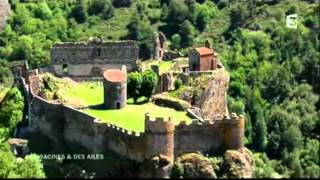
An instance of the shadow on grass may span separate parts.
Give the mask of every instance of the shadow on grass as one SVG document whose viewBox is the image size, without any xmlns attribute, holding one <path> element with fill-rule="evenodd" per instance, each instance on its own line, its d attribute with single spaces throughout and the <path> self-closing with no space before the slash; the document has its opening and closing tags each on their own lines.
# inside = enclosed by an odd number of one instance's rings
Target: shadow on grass
<svg viewBox="0 0 320 180">
<path fill-rule="evenodd" d="M 132 102 L 127 102 L 127 104 L 134 105 L 140 105 L 150 102 L 148 101 L 150 100 L 146 99 L 142 101 L 137 101 L 136 103 Z"/>
<path fill-rule="evenodd" d="M 99 104 L 95 105 L 92 105 L 88 106 L 88 109 L 99 110 L 106 110 L 107 109 L 104 104 Z"/>
<path fill-rule="evenodd" d="M 146 98 L 141 97 L 141 98 L 138 99 L 136 103 L 135 104 L 132 98 L 131 98 L 127 100 L 127 104 L 130 105 L 141 105 L 145 104 L 149 102 L 150 101 Z M 86 107 L 86 108 L 94 110 L 107 110 L 106 106 L 102 103 L 102 104 L 91 105 Z"/>
</svg>

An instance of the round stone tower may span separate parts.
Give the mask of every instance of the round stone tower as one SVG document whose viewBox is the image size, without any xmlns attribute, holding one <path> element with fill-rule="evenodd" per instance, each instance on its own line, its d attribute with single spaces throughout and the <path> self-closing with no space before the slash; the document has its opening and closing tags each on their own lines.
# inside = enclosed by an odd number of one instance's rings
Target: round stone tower
<svg viewBox="0 0 320 180">
<path fill-rule="evenodd" d="M 104 107 L 107 109 L 120 109 L 124 107 L 125 107 L 127 98 L 127 74 L 126 70 L 112 69 L 108 69 L 110 70 L 106 70 L 103 74 L 104 95 Z"/>
</svg>

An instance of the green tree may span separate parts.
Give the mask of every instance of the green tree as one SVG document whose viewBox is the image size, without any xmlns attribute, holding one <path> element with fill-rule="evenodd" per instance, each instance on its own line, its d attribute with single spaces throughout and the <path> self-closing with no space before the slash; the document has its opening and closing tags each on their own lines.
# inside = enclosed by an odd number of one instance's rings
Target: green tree
<svg viewBox="0 0 320 180">
<path fill-rule="evenodd" d="M 132 72 L 128 74 L 128 91 L 127 91 L 129 96 L 133 98 L 135 104 L 140 96 L 140 92 L 142 83 L 142 74 L 138 72 Z"/>
<path fill-rule="evenodd" d="M 233 6 L 230 12 L 231 22 L 230 28 L 232 29 L 236 29 L 236 28 L 245 26 L 247 22 L 249 19 L 249 12 L 246 6 L 239 4 L 235 4 L 237 5 Z"/>
<path fill-rule="evenodd" d="M 22 121 L 23 117 L 24 101 L 24 99 L 20 91 L 15 87 L 16 88 L 12 88 L 7 94 L 6 98 L 2 104 L 1 103 L 0 116 L 0 127 L 7 127 L 12 131 L 18 123 Z"/>
<path fill-rule="evenodd" d="M 76 4 L 72 9 L 70 16 L 74 18 L 78 23 L 84 23 L 86 21 L 87 17 L 87 15 L 86 4 L 84 0 L 77 0 L 77 3 Z"/>
<path fill-rule="evenodd" d="M 101 17 L 104 19 L 108 19 L 114 16 L 114 8 L 111 2 L 109 1 L 108 0 L 104 6 L 104 8 L 101 14 Z"/>
<path fill-rule="evenodd" d="M 180 47 L 181 41 L 182 39 L 180 35 L 179 34 L 175 34 L 170 38 L 172 39 L 171 43 L 171 47 L 174 49 L 179 49 Z"/>
<path fill-rule="evenodd" d="M 267 128 L 263 113 L 261 108 L 260 108 L 258 109 L 257 109 L 255 125 L 253 129 L 253 145 L 255 149 L 261 152 L 263 152 L 265 149 L 267 142 L 266 135 L 267 137 Z"/>
<path fill-rule="evenodd" d="M 7 143 L 3 144 L 5 143 L 0 142 L 0 174 L 0 178 L 7 178 L 10 172 L 15 166 L 15 158 L 13 154 L 10 151 L 9 147 Z"/>
<path fill-rule="evenodd" d="M 43 170 L 43 166 L 41 162 L 41 160 L 39 156 L 35 154 L 29 154 L 31 155 L 27 155 L 24 159 L 18 158 L 16 161 L 16 167 L 9 173 L 8 178 L 44 178 L 46 177 L 44 172 Z"/>
<path fill-rule="evenodd" d="M 3 84 L 6 85 L 6 82 L 8 78 L 9 77 L 11 76 L 11 72 L 7 62 L 1 59 L 0 60 L 0 84 L 3 85 Z M 1 89 L 1 85 L 0 87 Z"/>
<path fill-rule="evenodd" d="M 189 13 L 188 7 L 183 1 L 179 0 L 171 0 L 169 4 L 168 10 L 167 23 L 172 24 L 180 24 L 184 22 L 187 19 L 190 12 Z"/>
<path fill-rule="evenodd" d="M 112 17 L 113 17 L 114 13 L 114 8 L 110 0 L 93 0 L 95 1 L 91 1 L 88 7 L 88 14 L 91 15 L 97 15 L 101 14 L 101 17 L 104 19 L 108 19 Z"/>
<path fill-rule="evenodd" d="M 134 15 L 133 15 L 128 25 L 127 24 L 128 33 L 126 37 L 127 39 L 136 40 L 138 41 L 139 49 L 139 54 L 140 58 L 145 59 L 149 59 L 151 56 L 152 50 L 153 48 L 152 43 L 150 43 L 153 39 L 153 31 L 152 27 L 148 24 L 148 22 L 145 17 L 141 17 L 144 18 L 141 20 L 139 16 L 136 14 Z"/>
<path fill-rule="evenodd" d="M 181 43 L 182 42 L 181 46 L 183 47 L 187 47 L 192 45 L 193 43 L 195 33 L 195 29 L 193 25 L 192 25 L 190 21 L 186 20 L 181 24 L 180 33 L 182 39 Z"/>
<path fill-rule="evenodd" d="M 142 78 L 143 80 L 141 86 L 141 95 L 147 97 L 148 101 L 149 100 L 151 96 L 154 92 L 158 82 L 158 78 L 156 73 L 155 73 L 151 70 L 147 70 L 143 72 Z"/>
<path fill-rule="evenodd" d="M 88 9 L 88 14 L 91 15 L 96 15 L 100 14 L 103 10 L 105 6 L 105 2 L 106 3 L 111 1 L 105 0 L 93 0 L 89 2 Z"/>
<path fill-rule="evenodd" d="M 296 155 L 295 155 L 291 164 L 292 174 L 291 173 L 291 178 L 300 178 L 304 176 L 302 176 L 303 174 L 303 169 L 302 169 L 300 161 L 298 156 Z"/>
<path fill-rule="evenodd" d="M 295 149 L 298 149 L 302 144 L 302 137 L 300 129 L 295 126 L 290 126 L 284 133 L 282 139 L 282 143 L 284 148 L 287 148 L 289 152 L 291 152 Z"/>
<path fill-rule="evenodd" d="M 52 16 L 52 12 L 47 3 L 45 2 L 39 2 L 41 3 L 37 4 L 36 9 L 34 11 L 35 17 L 45 20 L 51 18 Z"/>
<path fill-rule="evenodd" d="M 183 84 L 182 80 L 178 78 L 179 79 L 176 79 L 174 84 L 175 88 L 175 90 L 178 90 Z"/>
</svg>

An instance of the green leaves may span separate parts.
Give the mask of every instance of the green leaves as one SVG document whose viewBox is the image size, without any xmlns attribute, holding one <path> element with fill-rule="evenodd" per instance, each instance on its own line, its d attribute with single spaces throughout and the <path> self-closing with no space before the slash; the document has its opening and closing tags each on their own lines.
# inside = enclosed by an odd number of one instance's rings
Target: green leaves
<svg viewBox="0 0 320 180">
<path fill-rule="evenodd" d="M 5 127 L 10 129 L 11 132 L 19 122 L 22 121 L 23 117 L 24 100 L 22 96 L 20 91 L 15 87 L 16 88 L 11 89 L 8 93 L 5 100 L 4 101 L 1 106 L 0 113 L 0 127 Z"/>
<path fill-rule="evenodd" d="M 129 96 L 133 97 L 135 104 L 139 98 L 139 97 L 144 96 L 148 98 L 149 99 L 154 92 L 158 82 L 158 78 L 156 74 L 151 70 L 147 70 L 141 73 L 139 72 L 133 72 L 129 73 L 128 78 L 128 91 Z"/>
<path fill-rule="evenodd" d="M 27 155 L 24 159 L 18 158 L 17 159 L 15 163 L 16 163 L 16 167 L 11 170 L 8 176 L 8 178 L 44 178 L 46 177 L 44 172 L 43 169 L 43 165 L 41 164 L 41 160 L 39 156 L 35 154 L 29 154 L 31 155 Z"/>
<path fill-rule="evenodd" d="M 147 70 L 143 72 L 143 80 L 141 86 L 141 94 L 149 99 L 154 92 L 158 82 L 158 78 L 156 74 L 151 70 Z"/>
</svg>

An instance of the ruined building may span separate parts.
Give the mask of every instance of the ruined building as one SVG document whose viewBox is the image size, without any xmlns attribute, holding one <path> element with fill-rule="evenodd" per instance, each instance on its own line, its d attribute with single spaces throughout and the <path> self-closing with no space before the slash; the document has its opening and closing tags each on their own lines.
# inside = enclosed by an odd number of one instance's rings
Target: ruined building
<svg viewBox="0 0 320 180">
<path fill-rule="evenodd" d="M 165 36 L 162 32 L 156 33 L 158 32 L 154 32 L 154 59 L 159 60 L 163 60 L 164 55 L 166 51 L 166 45 L 167 41 Z"/>
<path fill-rule="evenodd" d="M 137 44 L 133 41 L 121 41 L 105 42 L 100 39 L 96 40 L 92 40 L 87 42 L 69 42 L 59 43 L 54 45 L 51 50 L 51 55 L 52 67 L 55 75 L 59 76 L 80 77 L 101 77 L 102 73 L 107 69 L 120 69 L 124 65 L 127 67 L 128 71 L 135 69 L 137 67 L 138 53 L 138 48 Z"/>
</svg>

